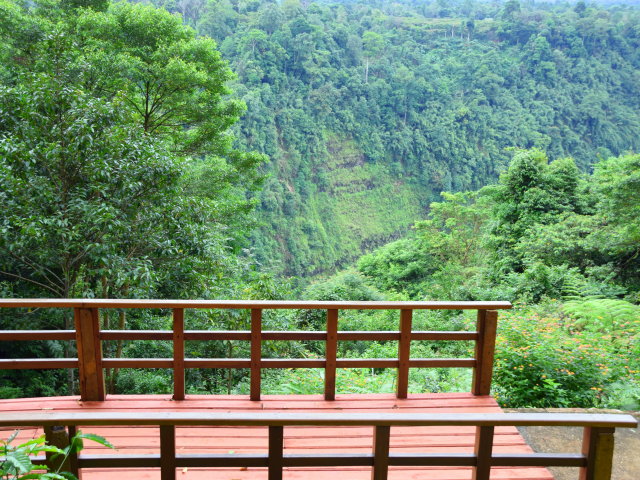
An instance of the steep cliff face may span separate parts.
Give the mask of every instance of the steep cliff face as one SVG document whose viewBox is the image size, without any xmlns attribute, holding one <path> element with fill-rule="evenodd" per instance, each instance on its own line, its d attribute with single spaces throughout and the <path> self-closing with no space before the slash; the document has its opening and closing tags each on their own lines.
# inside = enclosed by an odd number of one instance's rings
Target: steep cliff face
<svg viewBox="0 0 640 480">
<path fill-rule="evenodd" d="M 367 162 L 363 153 L 354 140 L 335 134 L 327 134 L 324 146 L 327 153 L 315 161 L 314 176 L 315 182 L 309 182 L 301 175 L 291 179 L 272 177 L 268 180 L 259 214 L 263 223 L 254 237 L 257 246 L 255 253 L 263 263 L 278 258 L 282 259 L 279 267 L 285 275 L 313 275 L 333 270 L 337 266 L 353 261 L 363 252 L 389 241 L 406 232 L 414 221 L 424 217 L 430 198 L 430 190 L 418 185 L 416 180 L 393 171 L 386 164 Z"/>
</svg>

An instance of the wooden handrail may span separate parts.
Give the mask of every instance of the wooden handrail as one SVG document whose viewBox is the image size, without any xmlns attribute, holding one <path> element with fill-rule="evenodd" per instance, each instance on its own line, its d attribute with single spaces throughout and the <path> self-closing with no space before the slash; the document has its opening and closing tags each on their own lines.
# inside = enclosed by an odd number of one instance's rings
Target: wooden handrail
<svg viewBox="0 0 640 480">
<path fill-rule="evenodd" d="M 0 414 L 0 427 L 44 426 L 46 431 L 52 432 L 51 426 L 67 426 L 71 434 L 79 426 L 109 426 L 149 425 L 158 426 L 160 431 L 160 455 L 93 455 L 71 456 L 72 471 L 77 475 L 82 468 L 147 468 L 160 467 L 162 480 L 176 480 L 176 468 L 195 467 L 213 468 L 220 467 L 267 467 L 269 480 L 281 480 L 284 467 L 312 467 L 371 466 L 373 480 L 387 480 L 389 466 L 470 466 L 475 480 L 489 480 L 491 467 L 504 466 L 547 466 L 580 467 L 580 480 L 610 480 L 613 451 L 613 434 L 615 428 L 637 428 L 636 420 L 628 415 L 594 414 L 439 414 L 367 414 L 339 413 L 321 414 L 281 412 L 239 413 L 179 412 L 162 413 L 156 412 L 124 413 L 82 412 L 10 412 Z M 268 454 L 190 455 L 176 452 L 176 426 L 268 426 Z M 582 453 L 578 454 L 497 454 L 492 451 L 494 430 L 497 426 L 584 426 Z M 284 455 L 284 428 L 292 426 L 371 426 L 373 430 L 372 453 L 348 454 Z M 474 453 L 452 454 L 398 454 L 390 451 L 391 428 L 399 426 L 476 426 Z"/>
<path fill-rule="evenodd" d="M 487 310 L 511 309 L 512 303 L 504 301 L 460 301 L 456 302 L 434 301 L 319 301 L 243 300 L 162 300 L 140 299 L 131 300 L 127 299 L 0 299 L 0 308 L 8 307 L 13 308 L 19 307 L 36 308 L 59 308 L 63 307 L 72 308 L 163 308 L 172 309 L 176 308 L 207 309 L 250 309 L 254 308 L 263 309 L 355 309 L 370 310 L 374 309 L 391 310 L 412 309 Z"/>
<path fill-rule="evenodd" d="M 472 391 L 475 395 L 488 395 L 490 391 L 498 309 L 511 308 L 510 302 L 362 302 L 199 300 L 122 300 L 100 299 L 0 299 L 0 308 L 74 308 L 75 330 L 45 331 L 0 331 L 0 341 L 57 340 L 76 340 L 78 358 L 58 359 L 0 359 L 0 369 L 16 369 L 79 368 L 81 399 L 99 401 L 105 399 L 103 368 L 171 368 L 174 373 L 174 400 L 185 399 L 185 368 L 233 368 L 250 370 L 250 400 L 260 400 L 261 370 L 265 368 L 323 368 L 325 372 L 325 399 L 335 399 L 336 368 L 394 368 L 398 370 L 397 398 L 407 398 L 410 368 L 474 368 Z M 100 330 L 99 310 L 111 308 L 146 308 L 169 309 L 173 311 L 173 330 Z M 233 331 L 204 331 L 184 330 L 184 309 L 249 309 L 251 313 L 251 330 Z M 416 331 L 412 329 L 413 311 L 427 309 L 477 309 L 477 332 Z M 327 331 L 262 331 L 262 313 L 264 309 L 323 309 L 327 311 Z M 400 311 L 398 331 L 338 331 L 338 316 L 341 309 L 378 310 L 383 309 Z M 109 340 L 170 340 L 173 344 L 173 358 L 102 358 L 102 342 Z M 184 342 L 194 340 L 245 340 L 250 342 L 250 359 L 207 359 L 185 358 Z M 276 359 L 262 358 L 261 344 L 262 340 L 324 340 L 326 347 L 326 359 Z M 474 358 L 410 358 L 411 342 L 420 340 L 476 341 Z M 339 341 L 398 341 L 398 358 L 376 359 L 359 359 L 337 358 L 337 345 Z"/>
<path fill-rule="evenodd" d="M 628 414 L 538 413 L 503 413 L 481 414 L 476 413 L 436 414 L 407 413 L 339 413 L 275 412 L 270 411 L 252 412 L 209 412 L 205 411 L 189 412 L 151 412 L 147 411 L 125 412 L 74 412 L 54 411 L 0 412 L 0 427 L 15 426 L 23 426 L 90 425 L 94 426 L 117 425 L 143 426 L 148 425 L 201 426 L 392 426 L 504 426 L 589 427 L 634 428 L 638 426 L 636 419 Z"/>
</svg>

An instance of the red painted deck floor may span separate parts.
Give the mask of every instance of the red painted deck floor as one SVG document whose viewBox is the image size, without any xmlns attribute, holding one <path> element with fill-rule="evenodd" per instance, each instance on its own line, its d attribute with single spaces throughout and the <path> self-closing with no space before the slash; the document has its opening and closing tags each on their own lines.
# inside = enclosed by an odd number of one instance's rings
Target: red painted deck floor
<svg viewBox="0 0 640 480">
<path fill-rule="evenodd" d="M 501 411 L 495 400 L 488 396 L 476 397 L 469 393 L 448 393 L 444 394 L 414 394 L 402 401 L 388 394 L 338 395 L 335 401 L 326 401 L 319 395 L 266 396 L 260 401 L 252 402 L 241 396 L 189 396 L 183 401 L 172 401 L 169 396 L 109 396 L 105 402 L 81 402 L 78 397 L 66 397 L 0 400 L 0 411 L 38 411 L 43 410 L 70 411 L 205 411 L 230 412 L 253 411 L 359 412 L 446 413 L 495 413 Z M 177 429 L 177 453 L 267 453 L 267 427 L 184 427 Z M 373 428 L 369 427 L 286 427 L 284 435 L 285 454 L 318 453 L 371 453 Z M 391 451 L 395 453 L 473 453 L 474 427 L 396 427 L 391 429 Z M 138 454 L 159 453 L 159 436 L 157 427 L 86 427 L 81 430 L 105 436 L 123 454 Z M 435 467 L 391 467 L 389 475 L 390 480 L 462 480 L 471 478 L 471 468 Z M 370 480 L 370 469 L 365 467 L 345 468 L 285 468 L 284 478 L 288 480 L 334 480 L 337 474 L 344 480 Z M 188 480 L 210 479 L 223 480 L 248 480 L 267 479 L 267 472 L 264 468 L 230 469 L 182 469 L 177 478 Z M 496 453 L 532 453 L 515 427 L 496 427 L 494 449 Z M 160 479 L 159 470 L 148 469 L 122 470 L 115 469 L 103 470 L 83 470 L 83 480 L 128 479 Z M 503 480 L 553 480 L 552 475 L 544 468 L 497 468 L 492 469 L 491 478 Z M 27 428 L 21 431 L 18 441 L 42 435 L 41 430 Z M 113 453 L 87 441 L 84 453 L 90 454 Z M 6 438 L 11 432 L 0 429 L 0 438 Z"/>
</svg>

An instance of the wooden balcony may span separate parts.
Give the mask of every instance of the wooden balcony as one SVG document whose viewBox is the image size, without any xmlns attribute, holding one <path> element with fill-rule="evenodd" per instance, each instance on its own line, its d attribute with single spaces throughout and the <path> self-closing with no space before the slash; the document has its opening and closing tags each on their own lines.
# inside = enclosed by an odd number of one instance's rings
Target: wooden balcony
<svg viewBox="0 0 640 480">
<path fill-rule="evenodd" d="M 72 459 L 70 469 L 89 479 L 125 478 L 198 479 L 294 479 L 329 480 L 339 473 L 346 479 L 514 479 L 546 480 L 552 478 L 545 466 L 577 467 L 581 480 L 607 480 L 610 476 L 614 427 L 636 427 L 633 417 L 614 415 L 576 415 L 504 414 L 489 395 L 498 309 L 511 308 L 508 302 L 316 302 L 101 300 L 0 300 L 0 308 L 73 308 L 76 330 L 36 331 L 0 331 L 0 341 L 75 340 L 79 357 L 66 359 L 0 359 L 0 369 L 78 368 L 81 395 L 70 397 L 0 400 L 0 430 L 22 429 L 19 439 L 31 438 L 44 430 L 52 439 L 61 433 L 53 427 L 65 427 L 71 435 L 78 427 L 104 436 L 116 445 L 118 452 L 90 446 L 80 457 Z M 173 395 L 105 395 L 103 371 L 107 368 L 168 368 L 173 370 Z M 186 394 L 184 377 L 187 368 L 246 368 L 251 372 L 249 396 L 202 396 Z M 323 395 L 262 395 L 261 388 L 262 368 L 323 368 L 325 382 Z M 515 429 L 522 425 L 584 426 L 583 451 L 570 454 L 534 454 Z M 432 367 L 473 368 L 471 392 L 431 394 L 408 393 L 409 369 Z M 336 395 L 336 372 L 337 368 L 397 368 L 397 394 Z M 105 331 L 100 328 L 100 309 L 159 308 L 172 310 L 173 330 Z M 184 329 L 184 309 L 250 309 L 251 329 L 244 331 L 196 331 Z M 412 327 L 413 311 L 421 309 L 477 309 L 477 327 L 475 332 L 414 331 Z M 326 331 L 263 331 L 262 314 L 265 309 L 320 309 L 326 311 Z M 172 340 L 173 358 L 118 359 L 102 357 L 103 340 Z M 382 309 L 398 311 L 398 331 L 349 331 L 337 329 L 340 309 Z M 203 359 L 185 358 L 185 340 L 242 340 L 250 342 L 250 359 Z M 317 340 L 325 342 L 326 354 L 323 359 L 267 359 L 262 357 L 262 342 L 268 340 L 296 341 Z M 474 358 L 441 359 L 411 358 L 411 341 L 475 341 Z M 350 340 L 398 341 L 398 357 L 389 359 L 337 359 L 338 342 Z"/>
</svg>

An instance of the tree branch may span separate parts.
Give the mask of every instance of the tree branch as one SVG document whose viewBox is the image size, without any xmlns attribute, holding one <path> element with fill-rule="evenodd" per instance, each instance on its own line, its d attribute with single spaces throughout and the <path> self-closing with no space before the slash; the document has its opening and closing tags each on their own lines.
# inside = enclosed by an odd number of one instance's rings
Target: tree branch
<svg viewBox="0 0 640 480">
<path fill-rule="evenodd" d="M 53 287 L 28 278 L 24 277 L 20 275 L 0 270 L 0 274 L 11 277 L 37 285 L 48 290 L 52 292 L 57 296 L 61 296 L 62 292 Z"/>
<path fill-rule="evenodd" d="M 17 260 L 24 263 L 36 271 L 45 271 L 50 273 L 59 283 L 63 283 L 63 280 L 54 272 L 50 269 L 44 266 L 38 265 L 24 257 L 21 257 L 12 252 L 9 252 L 11 256 L 12 256 Z M 51 281 L 46 273 L 41 273 L 49 283 L 54 284 L 56 282 Z"/>
</svg>

